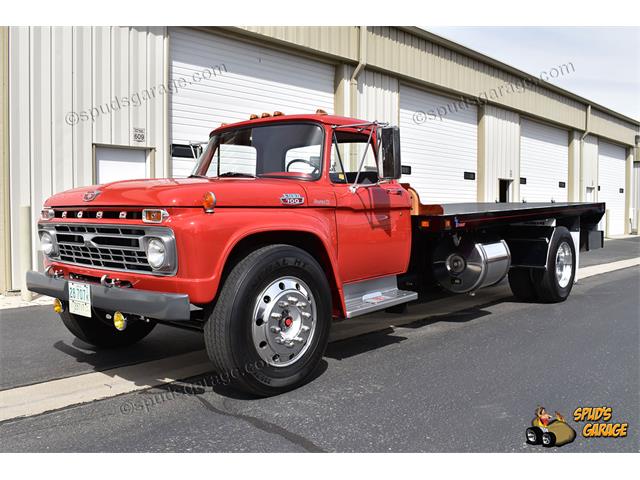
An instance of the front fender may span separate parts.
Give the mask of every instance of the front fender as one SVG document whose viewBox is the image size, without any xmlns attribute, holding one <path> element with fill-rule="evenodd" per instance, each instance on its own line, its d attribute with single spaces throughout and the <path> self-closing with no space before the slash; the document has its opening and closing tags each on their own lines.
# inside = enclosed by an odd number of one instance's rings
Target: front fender
<svg viewBox="0 0 640 480">
<path fill-rule="evenodd" d="M 192 303 L 205 304 L 210 302 L 217 296 L 220 286 L 220 280 L 231 253 L 240 242 L 253 235 L 270 232 L 285 231 L 303 232 L 314 235 L 323 245 L 329 260 L 335 283 L 344 311 L 344 303 L 337 264 L 337 236 L 334 209 L 314 208 L 293 208 L 285 210 L 281 208 L 217 208 L 213 214 L 207 214 L 200 210 L 190 212 L 175 222 L 179 261 L 179 276 L 192 279 L 189 294 Z"/>
</svg>

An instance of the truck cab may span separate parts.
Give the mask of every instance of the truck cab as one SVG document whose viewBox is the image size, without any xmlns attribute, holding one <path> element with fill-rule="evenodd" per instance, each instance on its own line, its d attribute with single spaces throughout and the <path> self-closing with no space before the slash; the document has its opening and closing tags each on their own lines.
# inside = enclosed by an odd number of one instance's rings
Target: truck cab
<svg viewBox="0 0 640 480">
<path fill-rule="evenodd" d="M 507 277 L 515 296 L 525 301 L 562 301 L 569 295 L 577 270 L 578 250 L 602 247 L 602 234 L 596 226 L 604 211 L 604 204 L 509 204 L 499 207 L 489 204 L 424 205 L 411 185 L 398 183 L 402 172 L 399 129 L 380 123 L 318 113 L 311 115 L 286 115 L 276 112 L 218 128 L 212 132 L 190 178 L 124 181 L 75 189 L 54 195 L 46 201 L 38 227 L 45 260 L 45 273 L 29 272 L 26 279 L 30 290 L 55 297 L 54 307 L 69 330 L 83 341 L 104 348 L 130 345 L 145 337 L 157 323 L 202 331 L 214 370 L 230 374 L 239 388 L 257 395 L 272 395 L 297 387 L 309 379 L 323 355 L 332 321 L 399 306 L 416 300 L 421 289 L 440 288 L 456 293 L 469 293 Z"/>
</svg>

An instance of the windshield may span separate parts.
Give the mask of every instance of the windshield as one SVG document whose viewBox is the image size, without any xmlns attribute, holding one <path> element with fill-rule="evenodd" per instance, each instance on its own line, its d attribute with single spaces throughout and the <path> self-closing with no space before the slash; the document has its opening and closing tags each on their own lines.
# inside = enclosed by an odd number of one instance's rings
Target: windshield
<svg viewBox="0 0 640 480">
<path fill-rule="evenodd" d="M 203 153 L 200 157 L 194 170 L 192 176 L 220 177 L 260 177 L 293 178 L 305 180 L 315 180 L 320 177 L 322 166 L 322 156 L 324 132 L 318 124 L 282 124 L 240 128 L 213 135 Z"/>
</svg>

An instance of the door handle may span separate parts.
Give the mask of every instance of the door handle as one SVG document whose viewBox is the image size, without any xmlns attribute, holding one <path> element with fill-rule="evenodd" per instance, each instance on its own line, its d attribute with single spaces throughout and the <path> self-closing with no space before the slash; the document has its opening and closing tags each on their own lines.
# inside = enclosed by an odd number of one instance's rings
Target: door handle
<svg viewBox="0 0 640 480">
<path fill-rule="evenodd" d="M 387 192 L 391 195 L 402 195 L 403 191 L 402 189 L 387 189 Z"/>
</svg>

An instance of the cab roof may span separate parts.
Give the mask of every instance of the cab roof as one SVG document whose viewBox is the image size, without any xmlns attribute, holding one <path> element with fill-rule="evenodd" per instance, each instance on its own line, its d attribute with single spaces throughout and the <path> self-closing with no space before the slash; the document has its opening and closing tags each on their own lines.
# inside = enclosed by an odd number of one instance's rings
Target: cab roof
<svg viewBox="0 0 640 480">
<path fill-rule="evenodd" d="M 288 115 L 282 114 L 282 115 L 260 118 L 221 125 L 221 126 L 211 131 L 210 135 L 223 131 L 240 127 L 262 125 L 272 123 L 278 123 L 292 121 L 301 121 L 321 123 L 327 125 L 346 125 L 362 123 L 366 123 L 369 121 L 348 117 L 325 114 L 296 114 Z"/>
</svg>

